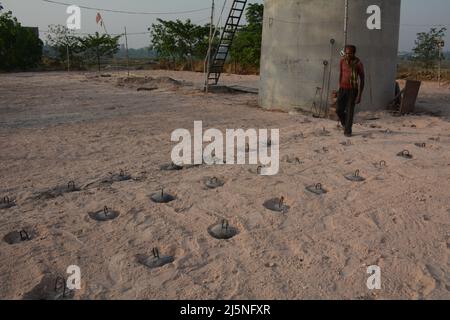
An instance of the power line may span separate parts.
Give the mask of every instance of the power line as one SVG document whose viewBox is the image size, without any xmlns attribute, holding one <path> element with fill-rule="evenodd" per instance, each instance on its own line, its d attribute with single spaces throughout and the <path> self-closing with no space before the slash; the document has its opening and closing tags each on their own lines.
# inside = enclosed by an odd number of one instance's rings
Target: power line
<svg viewBox="0 0 450 320">
<path fill-rule="evenodd" d="M 445 27 L 450 26 L 450 24 L 400 24 L 400 26 L 411 27 Z"/>
<path fill-rule="evenodd" d="M 131 11 L 117 10 L 101 8 L 91 7 L 86 6 L 78 5 L 78 7 L 88 10 L 92 10 L 104 12 L 109 12 L 126 14 L 135 15 L 166 15 L 185 14 L 205 11 L 211 9 L 209 8 L 203 8 L 192 10 L 183 11 L 165 12 L 143 12 Z M 50 0 L 41 0 L 41 1 L 58 5 L 69 6 L 73 5 L 74 4 Z"/>
<path fill-rule="evenodd" d="M 405 27 L 441 27 L 450 26 L 450 23 L 444 24 L 416 24 L 400 23 L 396 23 L 384 22 L 381 24 L 386 25 L 391 25 Z M 279 18 L 269 17 L 269 24 L 272 24 L 273 21 L 282 23 L 298 25 L 306 25 L 317 24 L 318 22 L 319 21 L 302 22 L 296 21 L 292 21 L 280 19 Z M 328 21 L 323 21 L 324 24 Z"/>
<path fill-rule="evenodd" d="M 149 31 L 145 32 L 141 32 L 127 33 L 127 35 L 142 35 L 149 34 L 152 32 L 148 32 Z M 43 33 L 48 34 L 53 33 L 53 32 L 46 30 L 39 30 L 40 33 Z M 91 35 L 94 33 L 74 33 L 74 35 Z M 124 33 L 113 33 L 111 34 L 108 35 L 115 36 L 124 35 Z"/>
</svg>

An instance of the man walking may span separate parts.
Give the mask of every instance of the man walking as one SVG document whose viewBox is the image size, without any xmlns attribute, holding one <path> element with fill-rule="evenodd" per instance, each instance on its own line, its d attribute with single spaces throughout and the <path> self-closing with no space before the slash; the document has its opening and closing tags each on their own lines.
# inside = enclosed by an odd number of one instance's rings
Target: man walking
<svg viewBox="0 0 450 320">
<path fill-rule="evenodd" d="M 340 63 L 340 87 L 337 102 L 337 110 L 336 112 L 345 131 L 345 136 L 350 137 L 352 136 L 352 130 L 355 106 L 356 105 L 361 103 L 361 99 L 365 84 L 364 68 L 359 58 L 355 57 L 356 51 L 356 47 L 352 45 L 347 45 L 345 48 L 345 56 Z"/>
</svg>

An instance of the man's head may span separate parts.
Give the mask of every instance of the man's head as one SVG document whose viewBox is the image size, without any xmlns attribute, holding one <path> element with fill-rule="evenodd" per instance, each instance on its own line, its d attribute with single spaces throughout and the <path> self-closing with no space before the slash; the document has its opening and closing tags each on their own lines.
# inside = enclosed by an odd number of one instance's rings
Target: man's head
<svg viewBox="0 0 450 320">
<path fill-rule="evenodd" d="M 356 46 L 352 45 L 346 45 L 345 48 L 345 55 L 346 59 L 351 60 L 353 60 L 355 58 L 356 50 L 357 52 Z"/>
</svg>

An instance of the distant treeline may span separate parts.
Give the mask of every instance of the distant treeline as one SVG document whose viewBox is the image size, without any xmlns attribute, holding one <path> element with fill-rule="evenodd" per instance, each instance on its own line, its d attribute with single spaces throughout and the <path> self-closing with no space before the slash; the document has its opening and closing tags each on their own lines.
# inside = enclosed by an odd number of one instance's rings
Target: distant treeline
<svg viewBox="0 0 450 320">
<path fill-rule="evenodd" d="M 149 48 L 140 48 L 136 49 L 134 48 L 129 48 L 128 53 L 128 58 L 137 60 L 142 59 L 153 59 L 157 57 L 157 54 Z M 43 48 L 43 54 L 45 57 L 57 59 L 58 57 L 58 50 L 55 48 L 46 44 Z M 119 59 L 126 59 L 127 55 L 126 49 L 120 46 L 117 53 L 113 55 L 114 58 Z"/>
<path fill-rule="evenodd" d="M 12 16 L 12 12 L 8 12 L 0 14 L 0 70 L 7 71 L 29 70 L 38 66 L 41 60 L 43 44 L 38 35 L 33 28 L 22 27 L 16 18 Z"/>
<path fill-rule="evenodd" d="M 140 49 L 129 48 L 128 53 L 128 57 L 131 59 L 152 59 L 157 57 L 157 53 L 149 48 L 138 48 Z M 124 47 L 120 47 L 119 51 L 114 55 L 114 58 L 121 59 L 125 59 L 127 56 L 127 52 L 125 48 Z"/>
<path fill-rule="evenodd" d="M 99 70 L 113 66 L 120 68 L 130 65 L 134 68 L 160 68 L 180 70 L 203 71 L 208 48 L 210 25 L 197 25 L 188 20 L 184 21 L 178 20 L 173 21 L 159 19 L 150 27 L 149 48 L 129 49 L 128 54 L 130 61 L 126 61 L 127 53 L 123 45 L 119 46 L 119 39 L 124 35 L 112 36 L 105 34 L 79 35 L 61 25 L 50 25 L 45 45 L 40 39 L 37 32 L 31 28 L 23 28 L 11 12 L 0 13 L 0 70 L 12 71 L 17 70 L 29 70 L 37 67 L 46 70 L 58 70 L 68 68 L 78 70 L 88 69 L 95 66 Z M 246 74 L 259 72 L 263 24 L 264 4 L 249 4 L 245 10 L 246 24 L 240 27 L 235 35 L 225 68 L 225 72 L 241 73 Z M 414 49 L 410 52 L 400 52 L 398 60 L 399 72 L 406 75 L 412 70 L 418 70 L 430 76 L 435 74 L 440 60 L 442 69 L 450 68 L 450 51 L 440 55 L 447 28 L 431 28 L 429 32 L 418 33 Z M 217 48 L 222 30 L 218 29 L 213 36 L 213 53 Z"/>
<path fill-rule="evenodd" d="M 399 52 L 398 57 L 400 61 L 411 61 L 415 60 L 414 58 L 414 54 L 413 52 L 409 52 L 401 51 L 403 52 Z M 443 52 L 443 60 L 450 60 L 450 51 L 445 51 L 447 52 Z"/>
<path fill-rule="evenodd" d="M 188 70 L 197 70 L 199 65 L 202 66 L 207 55 L 210 30 L 210 25 L 197 25 L 192 23 L 189 19 L 185 21 L 178 20 L 172 21 L 159 19 L 151 27 L 151 47 L 157 55 L 157 57 L 161 64 L 168 68 Z M 245 15 L 247 23 L 239 28 L 234 38 L 227 62 L 235 66 L 239 66 L 242 71 L 254 70 L 259 68 L 260 61 L 264 6 L 261 4 L 248 4 Z M 219 28 L 213 36 L 213 53 L 217 49 L 220 38 L 221 31 Z"/>
</svg>

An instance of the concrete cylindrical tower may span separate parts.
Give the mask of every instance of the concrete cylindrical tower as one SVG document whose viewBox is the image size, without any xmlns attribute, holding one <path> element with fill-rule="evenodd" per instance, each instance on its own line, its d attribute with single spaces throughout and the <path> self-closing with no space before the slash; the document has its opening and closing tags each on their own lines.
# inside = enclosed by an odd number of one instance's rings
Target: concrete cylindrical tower
<svg viewBox="0 0 450 320">
<path fill-rule="evenodd" d="M 261 66 L 261 74 L 259 102 L 263 108 L 289 110 L 299 108 L 303 110 L 316 112 L 322 103 L 322 110 L 326 109 L 332 91 L 339 89 L 339 64 L 345 41 L 344 30 L 346 11 L 345 0 L 265 0 L 265 6 Z M 401 0 L 348 0 L 348 11 L 347 43 L 358 47 L 357 55 L 365 65 L 366 85 L 362 103 L 358 110 L 383 110 L 394 97 L 398 48 Z M 368 29 L 368 20 L 374 13 L 368 13 L 368 7 L 377 5 L 381 10 L 381 29 Z"/>
</svg>

